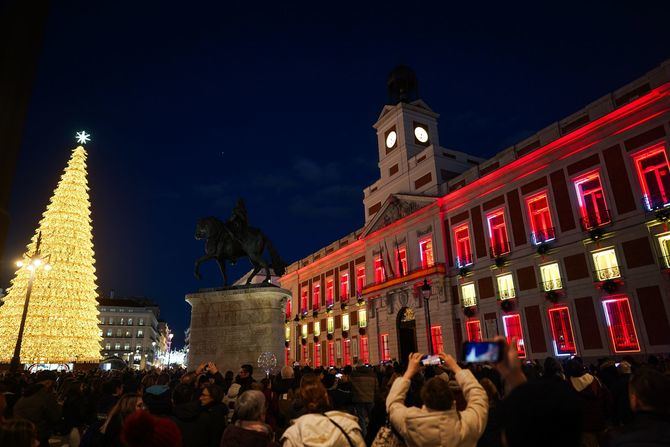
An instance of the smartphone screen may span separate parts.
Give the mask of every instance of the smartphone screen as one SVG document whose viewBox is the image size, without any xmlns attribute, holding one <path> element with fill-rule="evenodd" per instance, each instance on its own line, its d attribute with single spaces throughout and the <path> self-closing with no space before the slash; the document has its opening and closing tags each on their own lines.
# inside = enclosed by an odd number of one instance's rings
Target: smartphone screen
<svg viewBox="0 0 670 447">
<path fill-rule="evenodd" d="M 470 363 L 498 363 L 502 358 L 502 345 L 497 342 L 465 342 L 463 348 L 463 361 Z"/>
<path fill-rule="evenodd" d="M 439 356 L 437 355 L 425 355 L 421 360 L 422 365 L 426 366 L 431 365 L 439 365 L 441 364 L 441 360 Z"/>
</svg>

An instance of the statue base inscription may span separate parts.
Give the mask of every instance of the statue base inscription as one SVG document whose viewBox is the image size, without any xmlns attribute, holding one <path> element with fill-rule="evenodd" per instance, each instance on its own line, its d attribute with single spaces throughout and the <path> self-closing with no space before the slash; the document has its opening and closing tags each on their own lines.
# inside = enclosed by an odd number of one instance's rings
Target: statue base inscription
<svg viewBox="0 0 670 447">
<path fill-rule="evenodd" d="M 286 300 L 290 298 L 290 291 L 276 287 L 260 286 L 250 286 L 198 292 L 186 295 L 186 301 L 192 306 L 191 315 L 188 360 L 189 370 L 193 370 L 202 362 L 214 361 L 223 375 L 228 369 L 237 374 L 242 364 L 251 364 L 254 368 L 254 376 L 258 378 L 265 374 L 257 367 L 257 361 L 261 353 L 270 352 L 276 356 L 278 366 L 283 366 L 285 333 L 284 329 Z"/>
</svg>

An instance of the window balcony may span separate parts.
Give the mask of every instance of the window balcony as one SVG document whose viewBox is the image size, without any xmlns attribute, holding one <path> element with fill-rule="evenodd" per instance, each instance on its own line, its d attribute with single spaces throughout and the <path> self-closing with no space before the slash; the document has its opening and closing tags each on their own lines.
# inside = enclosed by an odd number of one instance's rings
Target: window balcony
<svg viewBox="0 0 670 447">
<path fill-rule="evenodd" d="M 601 210 L 597 213 L 590 214 L 583 216 L 580 220 L 581 227 L 583 231 L 588 231 L 603 227 L 611 223 L 611 217 L 610 210 L 605 209 Z"/>
<path fill-rule="evenodd" d="M 499 290 L 498 293 L 498 299 L 501 300 L 505 300 L 512 299 L 516 297 L 516 292 L 515 288 L 506 288 L 508 289 Z"/>
<path fill-rule="evenodd" d="M 509 242 L 497 243 L 491 241 L 490 252 L 490 256 L 492 259 L 501 257 L 511 252 L 510 244 Z"/>
<path fill-rule="evenodd" d="M 562 280 L 561 278 L 557 278 L 555 279 L 551 279 L 540 283 L 540 287 L 542 291 L 546 292 L 555 290 L 559 290 L 563 288 Z"/>
<path fill-rule="evenodd" d="M 619 266 L 612 266 L 607 268 L 596 270 L 594 273 L 595 280 L 600 282 L 620 278 L 621 274 Z"/>
<path fill-rule="evenodd" d="M 461 256 L 457 256 L 456 259 L 456 263 L 457 267 L 462 268 L 473 264 L 472 254 L 467 254 L 469 255 Z"/>
<path fill-rule="evenodd" d="M 556 238 L 554 226 L 549 228 L 541 229 L 530 233 L 530 239 L 533 245 L 539 245 L 553 240 Z"/>
</svg>

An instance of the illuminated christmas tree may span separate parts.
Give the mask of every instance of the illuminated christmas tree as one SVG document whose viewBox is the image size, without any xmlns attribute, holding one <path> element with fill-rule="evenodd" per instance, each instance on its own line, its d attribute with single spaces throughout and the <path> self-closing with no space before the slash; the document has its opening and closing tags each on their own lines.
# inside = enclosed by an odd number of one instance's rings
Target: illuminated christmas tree
<svg viewBox="0 0 670 447">
<path fill-rule="evenodd" d="M 67 166 L 23 258 L 12 282 L 0 311 L 0 362 L 9 363 L 15 348 L 27 293 L 32 278 L 32 286 L 21 347 L 20 358 L 22 364 L 43 363 L 98 362 L 100 358 L 100 340 L 98 324 L 97 298 L 89 198 L 87 181 L 86 154 L 84 147 L 80 145 L 74 149 Z M 77 134 L 79 143 L 85 144 L 89 137 L 84 132 Z M 36 247 L 41 257 L 37 264 L 43 267 L 48 262 L 48 268 L 35 268 Z"/>
</svg>

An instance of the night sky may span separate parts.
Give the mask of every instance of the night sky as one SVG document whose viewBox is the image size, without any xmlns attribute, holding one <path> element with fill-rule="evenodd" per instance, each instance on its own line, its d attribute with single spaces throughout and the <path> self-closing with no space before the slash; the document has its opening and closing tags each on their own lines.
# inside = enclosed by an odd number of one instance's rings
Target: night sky
<svg viewBox="0 0 670 447">
<path fill-rule="evenodd" d="M 440 141 L 443 146 L 487 157 L 627 83 L 669 58 L 668 5 L 638 1 L 615 7 L 562 2 L 514 7 L 509 1 L 497 10 L 482 4 L 457 7 L 414 2 L 373 4 L 361 1 L 327 10 L 319 1 L 301 4 L 237 2 L 179 2 L 53 2 L 15 179 L 11 208 L 12 222 L 0 278 L 0 287 L 7 287 L 14 271 L 9 262 L 19 256 L 32 235 L 74 145 L 74 133 L 85 128 L 94 140 L 87 145 L 99 290 L 102 295 L 144 295 L 159 302 L 162 316 L 175 330 L 178 347 L 191 315 L 183 296 L 200 288 L 216 286 L 220 280 L 214 264 L 203 265 L 204 281 L 192 278 L 193 261 L 203 252 L 203 243 L 193 239 L 195 221 L 202 216 L 228 217 L 237 197 L 245 197 L 251 223 L 268 234 L 286 260 L 292 262 L 360 227 L 363 222 L 362 189 L 378 178 L 376 138 L 372 127 L 387 99 L 385 82 L 390 69 L 402 62 L 417 72 L 421 97 L 440 115 Z M 251 267 L 245 260 L 232 269 L 231 279 L 239 277 Z"/>
</svg>

